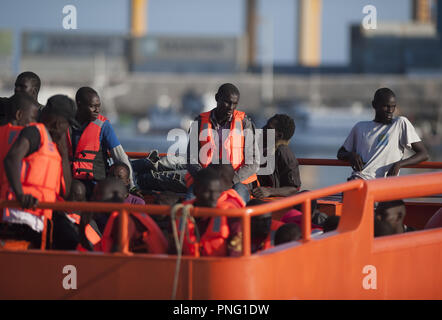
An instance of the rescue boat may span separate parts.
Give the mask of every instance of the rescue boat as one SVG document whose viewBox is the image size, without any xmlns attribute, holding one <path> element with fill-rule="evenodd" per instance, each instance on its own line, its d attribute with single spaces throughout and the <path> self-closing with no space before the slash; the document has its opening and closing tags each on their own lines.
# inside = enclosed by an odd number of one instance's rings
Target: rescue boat
<svg viewBox="0 0 442 320">
<path fill-rule="evenodd" d="M 442 194 L 442 171 L 424 173 L 369 181 L 356 180 L 302 193 L 281 199 L 273 199 L 262 205 L 226 211 L 206 208 L 190 208 L 190 214 L 194 216 L 216 215 L 241 218 L 243 234 L 243 253 L 241 257 L 199 257 L 159 254 L 134 254 L 128 251 L 127 229 L 128 211 L 145 212 L 151 215 L 170 214 L 169 206 L 69 202 L 41 203 L 38 207 L 59 210 L 83 210 L 101 212 L 120 211 L 119 240 L 119 252 L 112 253 L 42 250 L 0 250 L 0 299 L 230 299 L 442 299 L 442 228 L 424 230 L 425 223 L 442 205 L 438 195 Z M 302 203 L 302 239 L 252 254 L 250 240 L 250 220 L 252 216 L 272 211 L 274 219 L 280 218 L 283 210 Z M 407 212 L 405 223 L 418 231 L 396 235 L 374 238 L 374 202 L 405 199 Z M 317 199 L 321 212 L 342 216 L 337 230 L 311 237 L 311 199 Z M 301 165 L 348 166 L 347 162 L 325 159 L 298 159 Z M 425 162 L 412 167 L 426 169 L 442 169 L 442 162 Z M 18 202 L 2 201 L 0 207 L 18 207 Z M 67 275 L 75 276 L 75 284 L 66 285 Z M 143 157 L 147 154 L 129 153 L 132 158 Z"/>
</svg>

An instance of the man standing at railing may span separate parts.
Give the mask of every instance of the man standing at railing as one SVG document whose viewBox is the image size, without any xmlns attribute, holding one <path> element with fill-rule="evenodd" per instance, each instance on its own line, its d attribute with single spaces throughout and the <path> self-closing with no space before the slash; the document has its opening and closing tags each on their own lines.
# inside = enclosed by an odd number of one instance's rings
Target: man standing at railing
<svg viewBox="0 0 442 320">
<path fill-rule="evenodd" d="M 372 105 L 376 112 L 374 121 L 366 121 L 358 122 L 352 129 L 344 144 L 339 150 L 337 156 L 341 160 L 349 161 L 353 169 L 352 174 L 348 180 L 359 179 L 365 179 L 365 180 L 390 176 L 397 176 L 401 167 L 417 164 L 428 159 L 428 153 L 423 143 L 417 134 L 413 126 L 408 119 L 402 116 L 395 118 L 393 116 L 396 106 L 396 97 L 392 90 L 386 88 L 382 88 L 377 90 L 372 101 Z M 414 151 L 414 155 L 406 159 L 403 159 L 405 149 Z"/>
<path fill-rule="evenodd" d="M 57 95 L 50 98 L 41 115 L 41 122 L 24 128 L 10 149 L 4 160 L 4 167 L 10 186 L 5 197 L 10 200 L 18 200 L 24 210 L 16 209 L 6 209 L 2 220 L 8 224 L 12 233 L 21 234 L 24 240 L 30 241 L 33 247 L 38 247 L 41 241 L 47 240 L 40 237 L 46 220 L 52 218 L 52 209 L 34 209 L 39 202 L 55 202 L 58 197 L 69 193 L 70 188 L 71 176 L 65 135 L 70 124 L 76 124 L 71 106 L 74 102 L 66 96 Z"/>
</svg>

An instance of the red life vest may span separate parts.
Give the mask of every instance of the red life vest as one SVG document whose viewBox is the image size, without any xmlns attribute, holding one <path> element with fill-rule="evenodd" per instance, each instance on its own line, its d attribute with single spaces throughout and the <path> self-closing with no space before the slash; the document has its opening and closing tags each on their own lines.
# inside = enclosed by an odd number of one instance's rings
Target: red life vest
<svg viewBox="0 0 442 320">
<path fill-rule="evenodd" d="M 237 192 L 237 191 L 233 189 L 230 189 L 223 192 L 222 192 L 217 202 L 217 207 L 221 208 L 222 209 L 237 208 L 241 208 L 246 206 L 246 204 L 243 199 Z"/>
<path fill-rule="evenodd" d="M 100 230 L 96 230 L 89 224 L 87 224 L 84 231 L 85 233 L 86 238 L 90 243 L 93 246 L 97 244 L 101 239 L 101 235 L 99 231 Z M 74 212 L 72 213 L 67 213 L 67 215 L 71 221 L 77 225 L 80 225 L 81 218 L 80 214 Z M 77 250 L 82 251 L 87 251 L 80 243 L 77 248 Z"/>
<path fill-rule="evenodd" d="M 101 150 L 100 136 L 102 128 L 107 118 L 101 115 L 94 121 L 89 123 L 81 135 L 77 145 L 73 154 L 72 169 L 73 177 L 77 179 L 84 179 L 82 180 L 90 179 L 101 180 L 106 177 L 105 166 L 105 162 Z M 72 151 L 72 145 L 70 137 L 68 136 L 69 147 Z"/>
<path fill-rule="evenodd" d="M 272 219 L 271 228 L 270 232 L 266 239 L 265 238 L 263 249 L 264 250 L 274 247 L 274 241 L 276 232 L 280 226 L 284 225 L 284 222 L 279 221 L 275 220 Z"/>
<path fill-rule="evenodd" d="M 233 113 L 230 129 L 229 136 L 225 139 L 223 147 L 219 146 L 219 162 L 222 163 L 222 154 L 224 150 L 227 152 L 226 158 L 230 161 L 234 170 L 237 171 L 245 163 L 244 154 L 244 150 L 245 140 L 243 126 L 243 120 L 246 113 L 235 110 Z M 199 130 L 199 159 L 200 165 L 204 168 L 208 166 L 212 162 L 218 141 L 214 141 L 212 133 L 213 129 L 210 119 L 211 110 L 200 114 L 201 121 Z M 242 181 L 243 184 L 248 184 L 257 181 L 257 177 L 255 174 Z M 189 173 L 186 174 L 186 186 L 188 187 L 193 183 L 193 179 Z"/>
<path fill-rule="evenodd" d="M 40 146 L 38 150 L 23 159 L 21 169 L 21 179 L 22 189 L 24 194 L 31 194 L 41 202 L 55 202 L 59 196 L 60 188 L 65 189 L 62 166 L 62 159 L 59 153 L 56 145 L 52 140 L 45 126 L 41 123 L 33 124 L 38 130 L 40 134 Z M 36 210 L 25 209 L 24 211 L 31 213 L 38 216 L 45 216 L 50 219 L 52 218 L 52 209 L 34 209 Z M 10 190 L 7 191 L 7 200 L 14 200 L 16 195 Z"/>
<path fill-rule="evenodd" d="M 187 221 L 188 229 L 184 238 L 183 247 L 183 255 L 202 256 L 227 256 L 227 239 L 231 233 L 228 224 L 227 217 L 217 216 L 210 219 L 206 230 L 198 242 L 195 231 L 195 225 L 189 220 Z M 236 191 L 232 189 L 223 192 L 217 202 L 217 208 L 225 209 L 245 207 L 245 203 Z M 181 229 L 183 220 L 180 218 L 177 224 L 178 232 L 179 233 Z M 196 199 L 183 202 L 183 204 L 193 204 Z"/>
<path fill-rule="evenodd" d="M 143 213 L 130 213 L 130 218 L 134 218 L 138 220 L 146 229 L 142 236 L 144 243 L 148 253 L 157 254 L 162 254 L 167 253 L 168 243 L 162 232 L 158 226 L 147 214 Z M 105 227 L 101 241 L 94 247 L 96 251 L 108 252 L 112 252 L 112 248 L 116 239 L 112 239 L 112 232 L 115 220 L 119 214 L 118 212 L 113 212 L 110 217 Z"/>
<path fill-rule="evenodd" d="M 15 126 L 9 123 L 0 127 L 0 199 L 6 199 L 6 193 L 9 187 L 9 182 L 6 175 L 4 168 L 4 160 L 12 145 L 14 143 L 20 132 L 24 127 L 22 126 Z"/>
</svg>

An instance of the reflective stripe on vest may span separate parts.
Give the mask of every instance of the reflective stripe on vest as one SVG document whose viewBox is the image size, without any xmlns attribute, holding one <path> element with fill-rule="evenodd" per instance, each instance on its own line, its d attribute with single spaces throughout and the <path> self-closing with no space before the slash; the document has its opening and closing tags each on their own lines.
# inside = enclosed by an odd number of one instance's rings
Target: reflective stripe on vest
<svg viewBox="0 0 442 320">
<path fill-rule="evenodd" d="M 96 173 L 94 169 L 94 162 L 100 150 L 100 136 L 102 128 L 107 118 L 101 115 L 94 121 L 89 123 L 88 125 L 81 135 L 75 150 L 73 157 L 72 169 L 73 177 L 77 179 L 92 179 L 96 178 Z"/>
<path fill-rule="evenodd" d="M 245 140 L 243 126 L 243 120 L 245 116 L 245 113 L 240 111 L 235 110 L 233 113 L 230 129 L 229 136 L 225 139 L 223 147 L 219 146 L 218 158 L 218 162 L 222 162 L 222 157 L 229 160 L 234 170 L 237 171 L 244 163 L 244 148 Z M 201 122 L 200 126 L 199 139 L 200 150 L 198 159 L 202 167 L 207 167 L 212 161 L 219 140 L 214 142 L 212 125 L 210 118 L 211 111 L 200 114 Z M 255 174 L 240 182 L 247 184 L 257 180 L 256 174 Z M 190 179 L 188 176 L 186 180 L 186 186 L 190 185 Z M 226 151 L 227 155 L 223 155 Z"/>
</svg>

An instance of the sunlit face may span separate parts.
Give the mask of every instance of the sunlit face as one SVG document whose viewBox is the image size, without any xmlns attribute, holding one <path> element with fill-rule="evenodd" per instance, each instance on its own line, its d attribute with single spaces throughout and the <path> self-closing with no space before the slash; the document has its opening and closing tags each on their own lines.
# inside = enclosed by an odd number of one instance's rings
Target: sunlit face
<svg viewBox="0 0 442 320">
<path fill-rule="evenodd" d="M 223 190 L 222 184 L 220 180 L 216 179 L 211 181 L 207 185 L 201 186 L 195 185 L 194 191 L 196 198 L 196 205 L 203 207 L 209 207 L 213 208 L 216 207 L 219 198 Z"/>
<path fill-rule="evenodd" d="M 89 96 L 86 102 L 79 103 L 78 105 L 79 111 L 83 116 L 83 117 L 89 121 L 95 121 L 100 113 L 101 109 L 101 102 L 99 96 L 95 94 Z"/>
<path fill-rule="evenodd" d="M 220 94 L 216 96 L 217 100 L 217 104 L 216 113 L 217 119 L 221 122 L 227 120 L 227 121 L 231 121 L 233 114 L 234 110 L 237 108 L 239 101 L 239 96 L 235 94 L 226 95 L 224 94 Z"/>
<path fill-rule="evenodd" d="M 385 101 L 380 102 L 375 106 L 376 114 L 376 119 L 383 123 L 388 124 L 392 123 L 395 110 L 396 106 L 396 98 L 393 96 L 388 97 Z"/>
</svg>

